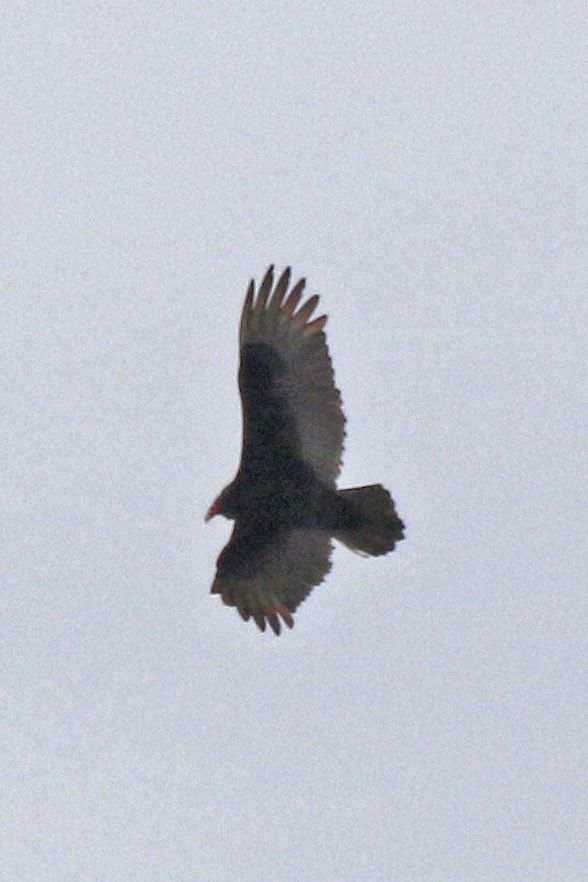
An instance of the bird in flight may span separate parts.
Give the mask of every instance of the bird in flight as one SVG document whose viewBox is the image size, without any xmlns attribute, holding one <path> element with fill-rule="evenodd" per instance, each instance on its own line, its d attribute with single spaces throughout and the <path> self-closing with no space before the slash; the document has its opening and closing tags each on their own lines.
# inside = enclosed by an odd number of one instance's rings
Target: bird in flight
<svg viewBox="0 0 588 882">
<path fill-rule="evenodd" d="M 391 496 L 381 484 L 338 490 L 335 483 L 341 467 L 345 420 L 323 329 L 328 317 L 311 318 L 320 298 L 315 294 L 300 306 L 306 282 L 303 278 L 290 288 L 291 271 L 288 267 L 274 284 L 274 267 L 270 266 L 256 292 L 253 279 L 248 287 L 241 315 L 239 385 L 242 404 L 243 430 L 241 462 L 235 478 L 221 493 L 206 513 L 206 521 L 219 514 L 234 521 L 233 533 L 217 560 L 217 571 L 210 593 L 219 594 L 225 604 L 236 607 L 244 621 L 252 618 L 263 632 L 268 622 L 275 634 L 280 634 L 282 622 L 292 629 L 294 611 L 331 569 L 332 538 L 365 556 L 388 554 L 404 536 L 404 524 L 397 514 Z"/>
</svg>

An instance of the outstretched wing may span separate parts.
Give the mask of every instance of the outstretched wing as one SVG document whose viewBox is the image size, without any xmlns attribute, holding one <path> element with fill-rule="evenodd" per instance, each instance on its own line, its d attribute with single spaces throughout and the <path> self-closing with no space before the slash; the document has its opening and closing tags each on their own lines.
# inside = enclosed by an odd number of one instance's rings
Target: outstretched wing
<svg viewBox="0 0 588 882">
<path fill-rule="evenodd" d="M 277 635 L 281 630 L 281 620 L 292 629 L 294 622 L 292 614 L 317 584 L 321 583 L 331 566 L 330 559 L 332 547 L 329 535 L 318 531 L 295 529 L 278 531 L 264 530 L 258 526 L 251 530 L 237 522 L 228 545 L 222 551 L 217 563 L 217 573 L 210 592 L 220 594 L 224 604 L 235 606 L 244 620 L 254 619 L 259 628 L 264 631 L 268 622 Z"/>
<path fill-rule="evenodd" d="M 310 319 L 320 299 L 316 294 L 299 307 L 306 282 L 301 278 L 289 292 L 290 268 L 285 269 L 274 287 L 272 266 L 267 271 L 257 291 L 252 280 L 249 286 L 242 313 L 240 328 L 241 356 L 239 382 L 243 412 L 243 444 L 242 465 L 262 455 L 277 452 L 303 459 L 327 485 L 334 486 L 340 468 L 343 445 L 345 419 L 342 411 L 340 394 L 334 383 L 333 371 L 323 330 L 327 316 Z"/>
</svg>

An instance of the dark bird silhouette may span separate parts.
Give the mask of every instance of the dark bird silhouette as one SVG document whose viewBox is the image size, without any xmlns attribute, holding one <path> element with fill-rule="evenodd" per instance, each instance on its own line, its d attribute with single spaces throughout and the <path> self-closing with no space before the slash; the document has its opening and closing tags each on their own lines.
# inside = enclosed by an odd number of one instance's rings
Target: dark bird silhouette
<svg viewBox="0 0 588 882">
<path fill-rule="evenodd" d="M 390 493 L 380 484 L 340 490 L 335 487 L 341 464 L 345 420 L 324 334 L 326 315 L 310 319 L 320 299 L 315 294 L 299 307 L 306 281 L 303 277 L 288 292 L 291 272 L 288 267 L 274 285 L 273 266 L 268 269 L 256 293 L 253 279 L 248 288 L 241 317 L 239 385 L 243 415 L 243 438 L 241 462 L 235 479 L 225 488 L 206 513 L 206 521 L 219 513 L 235 522 L 231 538 L 219 556 L 211 592 L 220 594 L 224 603 L 236 607 L 245 621 L 252 617 L 263 632 L 268 624 L 279 635 L 282 621 L 290 628 L 294 625 L 293 612 L 329 571 L 333 537 L 360 554 L 371 556 L 387 554 L 404 537 L 402 520 L 398 517 Z"/>
</svg>

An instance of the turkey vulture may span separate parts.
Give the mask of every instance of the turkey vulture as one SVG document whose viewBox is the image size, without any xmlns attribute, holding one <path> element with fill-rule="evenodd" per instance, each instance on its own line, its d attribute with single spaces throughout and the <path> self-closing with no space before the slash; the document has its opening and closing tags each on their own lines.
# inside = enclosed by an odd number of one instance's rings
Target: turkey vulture
<svg viewBox="0 0 588 882">
<path fill-rule="evenodd" d="M 273 266 L 269 267 L 256 293 L 253 279 L 248 287 L 241 316 L 239 385 L 243 416 L 242 459 L 235 479 L 225 488 L 206 513 L 205 521 L 220 513 L 235 522 L 231 538 L 219 556 L 211 593 L 220 594 L 224 604 L 235 606 L 244 620 L 252 618 L 263 632 L 267 623 L 279 635 L 282 621 L 291 628 L 294 622 L 292 613 L 329 571 L 333 537 L 360 554 L 378 556 L 393 550 L 396 542 L 404 538 L 403 525 L 388 491 L 380 484 L 341 490 L 335 489 L 341 463 L 345 420 L 324 334 L 326 315 L 311 319 L 320 297 L 313 295 L 299 308 L 306 282 L 303 277 L 288 291 L 291 272 L 287 267 L 274 286 Z"/>
</svg>

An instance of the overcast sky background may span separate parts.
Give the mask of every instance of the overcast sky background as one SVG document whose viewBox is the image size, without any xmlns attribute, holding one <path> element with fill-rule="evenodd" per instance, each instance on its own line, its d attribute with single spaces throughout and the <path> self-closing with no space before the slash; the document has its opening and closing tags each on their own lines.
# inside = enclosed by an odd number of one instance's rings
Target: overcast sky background
<svg viewBox="0 0 588 882">
<path fill-rule="evenodd" d="M 390 882 L 584 882 L 588 865 L 587 548 L 588 21 L 585 2 L 362 3 L 5 3 L 0 27 L 1 397 L 0 875 L 11 882 L 253 882 L 261 879 Z M 309 293 L 321 292 L 330 347 L 349 422 L 342 485 L 382 481 L 393 491 L 408 537 L 388 558 L 367 561 L 337 547 L 330 576 L 299 609 L 293 632 L 263 635 L 208 593 L 228 522 L 202 523 L 206 508 L 235 472 L 240 450 L 240 410 L 236 383 L 238 318 L 247 283 L 273 262 L 309 279 Z"/>
</svg>

